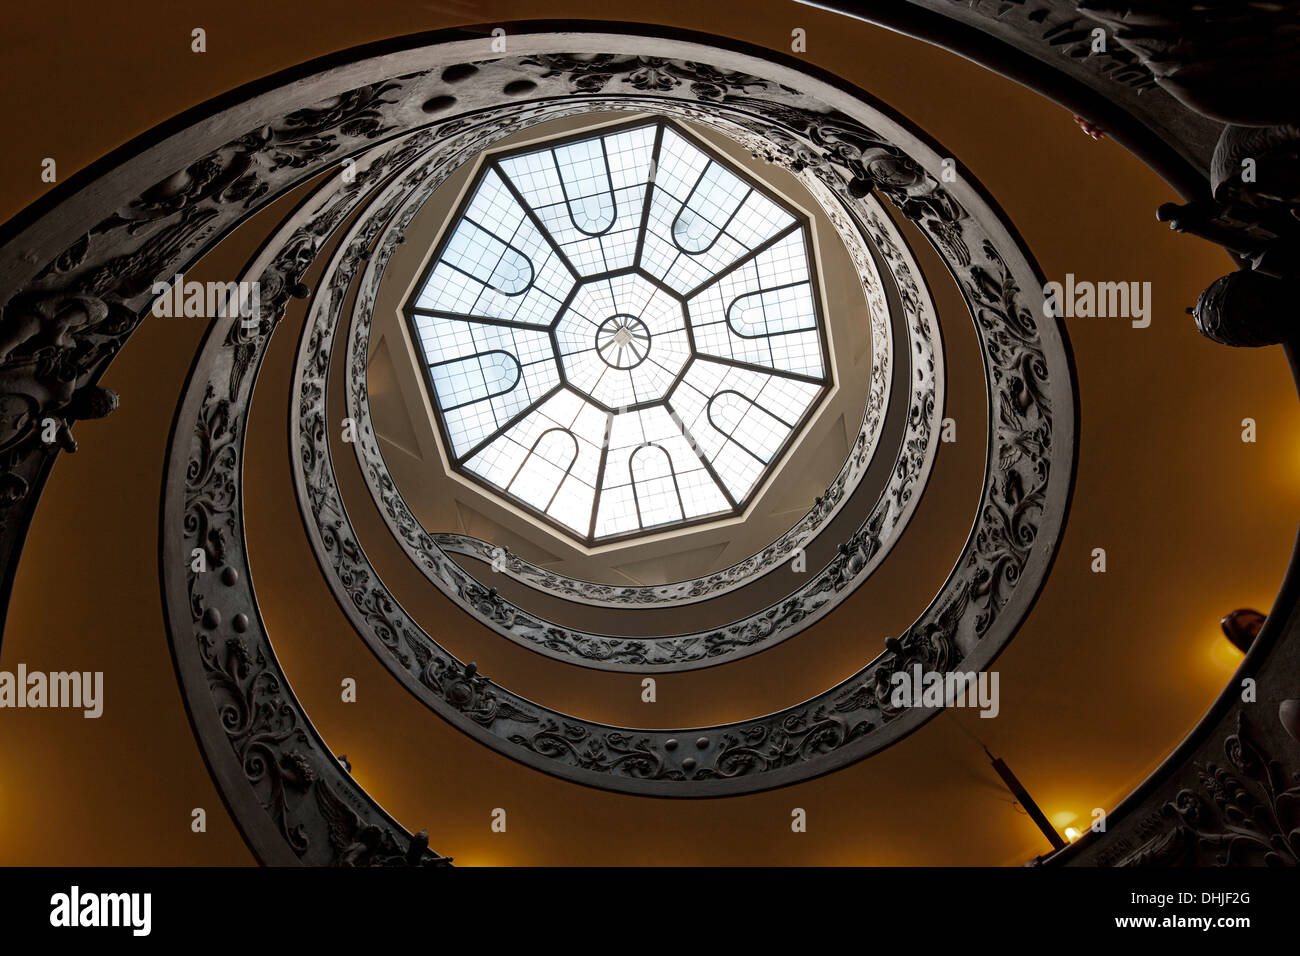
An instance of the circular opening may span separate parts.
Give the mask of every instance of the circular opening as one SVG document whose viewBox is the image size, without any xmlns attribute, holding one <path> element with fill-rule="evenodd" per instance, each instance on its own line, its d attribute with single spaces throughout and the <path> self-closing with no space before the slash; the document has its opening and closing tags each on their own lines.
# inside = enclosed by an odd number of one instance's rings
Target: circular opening
<svg viewBox="0 0 1300 956">
<path fill-rule="evenodd" d="M 595 335 L 597 353 L 606 364 L 613 368 L 624 370 L 636 367 L 649 355 L 651 344 L 651 333 L 642 320 L 629 314 L 619 313 L 604 320 L 598 328 Z"/>
</svg>

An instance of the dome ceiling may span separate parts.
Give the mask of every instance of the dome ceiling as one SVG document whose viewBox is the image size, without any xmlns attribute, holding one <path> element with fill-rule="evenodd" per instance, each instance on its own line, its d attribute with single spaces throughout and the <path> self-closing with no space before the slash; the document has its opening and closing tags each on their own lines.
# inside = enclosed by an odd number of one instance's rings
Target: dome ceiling
<svg viewBox="0 0 1300 956">
<path fill-rule="evenodd" d="M 6 234 L 7 320 L 18 337 L 58 321 L 69 335 L 18 341 L 9 360 L 11 404 L 63 416 L 61 437 L 111 384 L 123 403 L 108 423 L 76 422 L 79 455 L 16 444 L 0 568 L 15 584 L 4 649 L 14 659 L 106 668 L 118 691 L 92 739 L 15 713 L 16 760 L 104 770 L 68 785 L 15 790 L 19 817 L 40 823 L 68 792 L 103 817 L 91 829 L 149 863 L 153 824 L 193 805 L 228 809 L 175 862 L 217 858 L 241 837 L 263 863 L 336 865 L 569 862 L 780 862 L 1023 863 L 1104 813 L 1110 829 L 1041 860 L 1078 863 L 1282 861 L 1276 818 L 1239 828 L 1241 799 L 1267 806 L 1294 765 L 1295 561 L 1244 664 L 1216 623 L 1227 608 L 1267 605 L 1290 550 L 1276 535 L 1277 477 L 1288 474 L 1294 396 L 1282 352 L 1226 351 L 1192 335 L 1177 309 L 1222 271 L 1221 250 L 1166 237 L 1148 215 L 1169 189 L 1117 148 L 1086 143 L 1060 107 L 957 58 L 809 7 L 807 63 L 767 50 L 789 17 L 736 7 L 736 39 L 680 32 L 717 15 L 668 5 L 664 25 L 512 24 L 509 48 L 486 55 L 486 29 L 409 37 L 335 55 L 212 100 L 57 185 Z M 1185 122 L 1142 59 L 1086 54 L 1072 4 L 998 17 L 1001 39 L 1027 23 L 1038 52 L 1147 105 L 1079 115 L 1123 146 L 1144 117 L 1163 152 L 1138 154 L 1167 175 L 1170 155 L 1209 158 L 1218 130 Z M 1149 278 L 1164 305 L 1144 331 L 1042 310 L 1042 280 L 1068 274 Z M 262 322 L 162 323 L 147 315 L 155 279 L 189 278 L 261 287 Z M 990 678 L 996 714 L 894 699 L 892 685 L 917 669 Z M 802 418 L 723 380 L 701 389 L 703 416 L 677 400 L 702 367 L 823 388 Z M 757 460 L 749 504 L 692 520 L 673 449 L 733 502 L 748 480 L 722 467 L 730 441 Z M 515 443 L 516 468 L 493 482 L 453 459 L 449 419 L 475 405 L 490 423 L 461 453 Z M 84 859 L 86 841 L 38 824 L 9 835 L 13 859 Z M 52 603 L 48 583 L 68 576 L 69 543 L 117 559 Z M 794 217 L 747 244 L 737 236 L 751 191 Z M 804 254 L 807 283 L 758 271 L 785 241 Z M 670 135 L 707 156 L 668 193 Z M 136 653 L 100 638 L 111 622 L 168 638 Z M 598 450 L 587 509 L 570 509 L 585 442 Z M 143 734 L 175 770 L 159 788 L 134 747 Z M 626 531 L 597 521 L 622 486 L 633 495 Z M 1202 778 L 1216 766 L 1243 786 L 1226 806 Z M 1193 312 L 1202 330 L 1233 303 L 1205 294 Z M 817 335 L 822 369 L 798 368 L 813 353 L 774 345 Z M 510 837 L 483 826 L 483 808 L 510 810 Z M 783 425 L 745 429 L 742 412 L 758 405 Z M 494 173 L 501 206 L 468 213 Z M 793 803 L 810 828 L 779 846 Z M 415 307 L 460 283 L 470 300 Z M 1239 699 L 1242 674 L 1258 680 L 1260 708 Z M 711 148 L 742 172 L 733 183 L 712 167 Z M 1136 792 L 1132 788 L 1179 737 L 1184 741 Z M 461 271 L 431 286 L 432 269 L 454 259 Z M 688 276 L 731 238 L 738 251 Z M 1026 787 L 1005 787 L 1003 755 Z M 502 419 L 493 401 L 524 396 Z M 123 740 L 123 761 L 95 761 Z M 677 205 L 652 216 L 660 189 Z M 445 331 L 412 337 L 425 318 Z"/>
<path fill-rule="evenodd" d="M 744 508 L 829 391 L 832 376 L 807 220 L 746 173 L 669 120 L 627 123 L 498 154 L 485 162 L 404 309 L 428 373 L 426 382 L 448 458 L 454 468 L 583 543 L 601 542 L 735 514 Z"/>
</svg>

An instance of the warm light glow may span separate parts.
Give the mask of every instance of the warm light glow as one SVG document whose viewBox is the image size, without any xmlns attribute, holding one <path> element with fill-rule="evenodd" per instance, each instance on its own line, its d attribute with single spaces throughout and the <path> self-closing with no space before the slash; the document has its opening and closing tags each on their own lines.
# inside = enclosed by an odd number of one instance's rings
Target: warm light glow
<svg viewBox="0 0 1300 956">
<path fill-rule="evenodd" d="M 1067 840 L 1072 843 L 1078 840 L 1081 835 L 1080 831 L 1073 827 L 1066 827 L 1064 832 Z"/>
<path fill-rule="evenodd" d="M 1210 659 L 1216 671 L 1222 671 L 1225 680 L 1239 667 L 1244 656 L 1243 652 L 1224 636 L 1220 629 L 1215 635 L 1208 650 Z"/>
</svg>

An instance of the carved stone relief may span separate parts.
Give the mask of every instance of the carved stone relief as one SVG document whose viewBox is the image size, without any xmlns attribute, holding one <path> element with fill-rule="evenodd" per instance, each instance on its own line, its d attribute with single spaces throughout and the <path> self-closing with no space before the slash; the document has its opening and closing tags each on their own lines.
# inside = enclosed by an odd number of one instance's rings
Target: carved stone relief
<svg viewBox="0 0 1300 956">
<path fill-rule="evenodd" d="M 215 322 L 178 413 L 165 492 L 161 570 L 169 623 L 186 702 L 212 772 L 251 845 L 266 863 L 400 864 L 445 862 L 395 823 L 353 781 L 311 728 L 280 672 L 256 609 L 240 529 L 240 451 L 249 398 L 269 334 L 312 258 L 362 195 L 378 194 L 392 216 L 404 198 L 393 177 L 437 142 L 534 101 L 560 97 L 579 107 L 590 96 L 654 96 L 694 109 L 723 106 L 750 114 L 742 124 L 758 137 L 783 126 L 773 146 L 789 169 L 806 168 L 848 205 L 877 190 L 904 211 L 944 254 L 972 310 L 985 355 L 994 415 L 984 496 L 974 530 L 950 579 L 931 607 L 873 663 L 822 695 L 773 715 L 723 726 L 663 732 L 607 727 L 557 714 L 507 692 L 412 629 L 372 573 L 339 508 L 323 541 L 341 603 L 404 684 L 459 728 L 526 763 L 579 782 L 638 793 L 691 796 L 746 792 L 805 779 L 860 759 L 910 732 L 934 713 L 894 710 L 882 692 L 890 672 L 917 663 L 932 668 L 985 668 L 1028 612 L 1051 562 L 1068 500 L 1074 448 L 1072 375 L 1059 324 L 1041 319 L 1041 276 L 979 189 L 969 178 L 942 185 L 935 176 L 943 153 L 864 96 L 781 63 L 734 51 L 734 44 L 668 39 L 646 30 L 639 34 L 519 34 L 509 56 L 491 57 L 485 41 L 459 39 L 304 71 L 293 84 L 263 85 L 238 105 L 143 145 L 105 175 L 62 191 L 52 213 L 8 234 L 0 248 L 0 283 L 11 362 L 31 362 L 44 336 L 27 334 L 33 308 L 42 321 L 69 317 L 68 308 L 36 307 L 38 294 L 95 296 L 114 314 L 143 315 L 153 282 L 168 280 L 237 224 L 306 178 L 368 150 L 357 187 L 330 186 L 316 206 L 301 209 L 246 272 L 267 287 L 262 327 L 247 333 L 226 319 Z M 95 381 L 130 329 L 71 318 L 71 324 L 110 338 L 78 371 L 72 396 Z M 873 538 L 846 542 L 831 587 L 846 581 L 872 556 Z M 345 237 L 344 276 L 379 236 L 377 228 Z M 307 483 L 317 515 L 335 503 L 329 485 Z M 60 406 L 72 419 L 105 403 L 71 398 Z M 195 547 L 207 556 L 209 571 L 192 574 L 187 558 Z M 45 369 L 29 377 L 57 396 Z M 912 396 L 922 416 L 930 416 L 923 393 Z M 320 396 L 301 391 L 302 402 L 319 407 Z M 388 146 L 425 125 L 429 132 Z M 9 560 L 17 551 L 6 527 Z"/>
<path fill-rule="evenodd" d="M 845 551 L 799 592 L 725 628 L 697 634 L 632 639 L 575 631 L 543 621 L 506 601 L 447 560 L 440 547 L 444 536 L 427 534 L 404 503 L 384 463 L 372 427 L 365 385 L 370 308 L 381 270 L 402 233 L 402 225 L 420 203 L 414 201 L 388 230 L 366 265 L 366 280 L 357 298 L 349 347 L 348 415 L 358 423 L 356 449 L 370 490 L 397 540 L 436 586 L 485 624 L 508 637 L 551 656 L 603 669 L 640 670 L 655 668 L 678 670 L 710 665 L 755 652 L 806 627 L 850 593 L 882 561 L 920 497 L 911 490 L 921 487 L 934 455 L 932 440 L 942 402 L 937 389 L 937 325 L 928 295 L 912 276 L 915 265 L 892 224 L 873 200 L 865 200 L 856 225 L 883 254 L 901 289 L 910 342 L 907 352 L 919 365 L 908 377 L 915 383 L 905 432 L 891 482 L 854 539 L 870 540 L 863 557 L 847 575 Z M 861 474 L 870 456 L 868 430 L 876 431 L 883 412 L 884 384 L 881 380 L 862 433 L 832 490 L 837 499 L 849 494 L 848 479 Z M 336 315 L 313 315 L 323 342 L 331 342 Z M 564 597 L 604 587 L 565 579 L 558 592 Z M 762 554 L 782 561 L 796 545 L 787 536 Z M 743 583 L 738 574 L 763 570 L 757 559 L 736 568 L 726 582 Z M 714 596 L 725 588 L 707 590 L 703 582 L 685 583 L 702 598 Z M 830 492 L 816 508 L 828 518 L 832 510 Z M 676 594 L 686 585 L 640 590 Z M 315 361 L 305 352 L 300 354 L 300 367 Z M 311 427 L 298 423 L 293 431 L 309 435 Z M 864 276 L 864 284 L 875 282 L 874 271 Z M 489 560 L 491 544 L 480 545 Z M 814 180 L 813 187 L 826 194 L 824 186 Z"/>
<path fill-rule="evenodd" d="M 754 722 L 673 732 L 607 727 L 548 710 L 494 685 L 473 666 L 458 662 L 415 625 L 376 578 L 347 521 L 333 481 L 317 407 L 327 363 L 319 322 L 312 321 L 302 343 L 314 360 L 300 361 L 295 390 L 300 396 L 300 482 L 315 517 L 314 537 L 336 596 L 362 634 L 409 689 L 456 726 L 521 761 L 575 781 L 638 793 L 692 796 L 750 791 L 805 778 L 852 761 L 906 732 L 925 718 L 919 711 L 898 712 L 888 705 L 888 674 L 917 662 L 936 669 L 979 667 L 1009 637 L 1050 561 L 1073 456 L 1073 396 L 1065 351 L 1044 351 L 1044 337 L 1059 343 L 1059 326 L 1039 324 L 1041 282 L 1004 232 L 1001 240 L 1011 252 L 1004 253 L 983 230 L 1001 230 L 981 195 L 965 187 L 956 196 L 897 146 L 845 115 L 805 110 L 754 95 L 755 82 L 749 73 L 747 108 L 763 117 L 758 132 L 782 122 L 807 166 L 819 169 L 825 183 L 849 198 L 876 181 L 936 242 L 966 293 L 985 351 L 995 411 L 984 503 L 962 558 L 945 588 L 921 619 L 865 670 L 817 698 Z M 871 536 L 848 542 L 817 600 L 845 583 L 872 554 Z M 370 246 L 369 235 L 348 237 L 330 296 L 341 296 Z M 678 83 L 700 64 L 678 63 L 626 78 L 628 83 Z M 897 126 L 903 139 L 937 169 L 940 155 Z M 472 605 L 483 616 L 500 612 L 499 598 L 487 591 Z M 807 608 L 788 601 L 777 612 L 797 622 Z M 578 70 L 571 84 L 584 90 L 593 82 L 587 70 Z M 555 60 L 534 58 L 553 76 L 563 75 Z M 1065 456 L 1064 466 L 1051 468 L 1052 453 Z M 397 200 L 383 197 L 386 212 Z M 694 752 L 680 742 L 694 739 Z"/>
</svg>

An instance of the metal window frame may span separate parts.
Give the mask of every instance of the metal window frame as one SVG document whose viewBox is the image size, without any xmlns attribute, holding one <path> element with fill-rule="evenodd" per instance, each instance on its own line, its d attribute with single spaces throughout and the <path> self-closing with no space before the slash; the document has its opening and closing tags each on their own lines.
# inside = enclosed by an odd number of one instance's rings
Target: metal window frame
<svg viewBox="0 0 1300 956">
<path fill-rule="evenodd" d="M 590 128 L 485 154 L 401 308 L 419 357 L 425 358 L 414 316 L 421 315 L 549 332 L 557 383 L 461 455 L 453 453 L 448 426 L 427 361 L 421 361 L 429 402 L 449 466 L 457 475 L 503 499 L 503 503 L 585 548 L 595 548 L 743 516 L 831 393 L 835 379 L 824 305 L 813 245 L 811 218 L 749 170 L 744 169 L 677 119 L 666 116 L 640 117 L 632 120 Z M 599 139 L 612 194 L 613 181 L 604 140 L 611 135 L 654 127 L 654 136 L 633 265 L 583 277 L 500 164 L 517 156 L 549 152 L 554 163 L 556 149 L 577 142 Z M 689 290 L 680 293 L 641 267 L 650 210 L 653 203 L 665 130 L 670 128 L 692 146 L 788 214 L 792 222 Z M 493 172 L 572 277 L 573 284 L 547 326 L 488 316 L 473 316 L 417 306 L 459 223 L 466 215 L 486 177 Z M 615 279 L 632 273 L 679 301 L 690 355 L 658 399 L 613 408 L 599 401 L 569 382 L 555 332 L 581 286 Z M 698 350 L 689 303 L 694 297 L 796 232 L 802 232 L 804 260 L 823 369 L 821 377 L 780 370 Z M 673 405 L 673 397 L 693 364 L 699 360 L 816 385 L 819 389 L 748 493 L 738 498 L 725 483 Z M 468 468 L 468 462 L 561 391 L 566 389 L 606 415 L 605 433 L 600 440 L 601 455 L 586 534 L 563 523 Z M 663 406 L 728 504 L 728 508 L 695 518 L 603 536 L 595 535 L 614 415 Z M 699 177 L 681 208 L 685 209 L 699 182 Z M 709 250 L 680 253 L 694 258 Z M 566 207 L 569 200 L 560 176 Z"/>
</svg>

